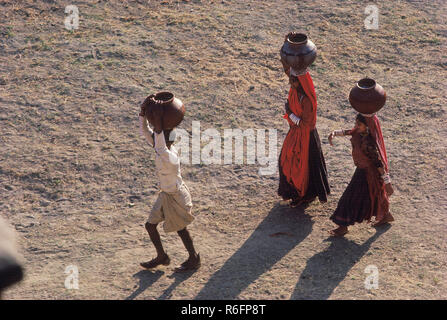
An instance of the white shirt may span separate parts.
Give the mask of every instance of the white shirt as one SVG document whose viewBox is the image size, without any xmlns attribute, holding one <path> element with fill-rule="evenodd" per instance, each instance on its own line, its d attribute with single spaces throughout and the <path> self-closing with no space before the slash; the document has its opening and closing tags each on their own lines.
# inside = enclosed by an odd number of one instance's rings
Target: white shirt
<svg viewBox="0 0 447 320">
<path fill-rule="evenodd" d="M 170 149 L 167 148 L 163 131 L 159 134 L 155 133 L 148 125 L 147 119 L 143 116 L 139 116 L 140 128 L 140 134 L 145 137 L 149 145 L 155 148 L 156 155 L 155 158 L 155 163 L 160 183 L 161 190 L 165 192 L 176 192 L 181 186 L 183 182 L 180 169 L 180 162 L 176 148 L 171 145 Z M 154 142 L 153 134 L 154 134 L 155 140 Z"/>
</svg>

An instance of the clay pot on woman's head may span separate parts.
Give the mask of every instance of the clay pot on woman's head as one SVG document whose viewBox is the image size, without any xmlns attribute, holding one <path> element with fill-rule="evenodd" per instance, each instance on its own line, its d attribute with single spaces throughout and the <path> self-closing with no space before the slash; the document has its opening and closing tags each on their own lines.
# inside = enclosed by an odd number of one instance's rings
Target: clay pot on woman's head
<svg viewBox="0 0 447 320">
<path fill-rule="evenodd" d="M 317 49 L 314 43 L 308 39 L 307 35 L 300 33 L 292 32 L 286 35 L 284 43 L 280 51 L 281 60 L 285 73 L 288 74 L 290 67 L 299 72 L 303 71 L 314 62 L 317 54 Z"/>
<path fill-rule="evenodd" d="M 163 108 L 163 130 L 168 130 L 174 128 L 180 124 L 184 117 L 185 111 L 185 107 L 181 100 L 175 97 L 173 93 L 167 92 L 160 92 L 156 94 L 148 96 L 143 103 L 146 118 L 148 119 L 149 123 L 153 124 L 153 119 L 152 115 L 150 111 L 153 106 L 158 105 Z"/>
<path fill-rule="evenodd" d="M 386 101 L 386 93 L 384 89 L 372 79 L 368 78 L 364 78 L 357 82 L 356 86 L 351 89 L 349 96 L 349 101 L 351 105 L 354 109 L 360 113 L 365 114 L 372 114 L 378 112 L 384 105 Z"/>
</svg>

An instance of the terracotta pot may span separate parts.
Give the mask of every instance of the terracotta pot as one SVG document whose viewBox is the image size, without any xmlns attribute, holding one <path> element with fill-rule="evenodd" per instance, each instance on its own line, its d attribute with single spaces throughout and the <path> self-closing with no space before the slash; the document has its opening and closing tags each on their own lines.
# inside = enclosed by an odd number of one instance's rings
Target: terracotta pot
<svg viewBox="0 0 447 320">
<path fill-rule="evenodd" d="M 351 105 L 354 109 L 360 113 L 367 114 L 372 114 L 379 111 L 384 105 L 386 101 L 386 93 L 384 89 L 372 79 L 368 78 L 364 78 L 357 82 L 355 87 L 351 89 L 349 96 L 349 101 Z"/>
<path fill-rule="evenodd" d="M 313 63 L 317 55 L 317 49 L 314 43 L 307 38 L 306 34 L 290 32 L 286 37 L 283 45 L 280 51 L 281 61 L 283 65 L 284 70 L 288 75 L 289 68 L 291 67 L 295 70 L 300 72 L 305 70 L 309 66 Z"/>
<path fill-rule="evenodd" d="M 185 111 L 185 107 L 181 100 L 175 97 L 173 93 L 167 92 L 160 92 L 156 94 L 148 96 L 143 103 L 145 111 L 145 115 L 149 122 L 153 125 L 153 118 L 150 110 L 153 106 L 158 105 L 162 106 L 163 110 L 163 129 L 166 130 L 174 128 L 180 124 L 184 117 Z"/>
</svg>

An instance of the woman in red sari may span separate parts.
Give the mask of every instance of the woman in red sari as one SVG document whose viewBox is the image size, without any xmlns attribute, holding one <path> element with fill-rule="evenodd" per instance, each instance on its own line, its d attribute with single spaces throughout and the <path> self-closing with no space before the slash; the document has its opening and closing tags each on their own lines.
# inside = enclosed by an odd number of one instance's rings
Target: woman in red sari
<svg viewBox="0 0 447 320">
<path fill-rule="evenodd" d="M 321 150 L 321 144 L 316 127 L 317 107 L 317 103 L 315 91 L 312 79 L 307 70 L 300 74 L 291 68 L 288 73 L 291 87 L 289 91 L 288 101 L 286 103 L 286 113 L 284 117 L 288 121 L 290 128 L 284 141 L 279 160 L 279 171 L 280 177 L 278 193 L 284 200 L 291 200 L 290 205 L 294 207 L 304 203 L 309 203 L 318 197 L 321 202 L 326 202 L 330 190 L 327 178 L 327 172 L 323 154 Z"/>
<path fill-rule="evenodd" d="M 347 188 L 340 199 L 337 208 L 330 218 L 339 227 L 329 232 L 334 236 L 342 236 L 348 232 L 348 226 L 365 221 L 370 221 L 374 215 L 376 222 L 375 227 L 395 220 L 389 211 L 389 197 L 393 192 L 390 178 L 388 174 L 389 170 L 385 146 L 379 121 L 376 115 L 366 115 L 358 114 L 356 118 L 356 124 L 353 130 L 340 130 L 332 132 L 328 138 L 332 146 L 332 139 L 336 136 L 351 136 L 352 152 L 352 156 L 354 163 L 357 168 Z"/>
</svg>

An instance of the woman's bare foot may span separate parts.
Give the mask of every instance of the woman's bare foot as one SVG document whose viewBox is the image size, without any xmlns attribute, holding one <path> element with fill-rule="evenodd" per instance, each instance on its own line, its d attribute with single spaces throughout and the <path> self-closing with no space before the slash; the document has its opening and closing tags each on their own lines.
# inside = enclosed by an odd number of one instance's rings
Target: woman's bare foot
<svg viewBox="0 0 447 320">
<path fill-rule="evenodd" d="M 390 222 L 394 221 L 394 217 L 390 214 L 392 213 L 388 213 L 383 219 L 379 221 L 374 223 L 373 226 L 374 227 L 376 227 Z"/>
<path fill-rule="evenodd" d="M 300 206 L 302 204 L 302 200 L 296 199 L 295 200 L 291 200 L 289 203 L 289 205 L 292 209 L 293 208 Z"/>
<path fill-rule="evenodd" d="M 160 256 L 159 256 L 147 262 L 141 263 L 139 265 L 146 269 L 151 269 L 156 267 L 160 265 L 164 265 L 166 266 L 170 264 L 170 259 L 168 255 L 167 254 Z"/>
<path fill-rule="evenodd" d="M 348 227 L 343 226 L 339 226 L 339 227 L 330 231 L 330 234 L 333 236 L 338 237 L 342 237 L 346 234 L 348 233 Z"/>
<path fill-rule="evenodd" d="M 316 198 L 315 196 L 314 198 L 308 199 L 298 199 L 292 200 L 289 204 L 290 207 L 293 208 L 303 205 L 305 205 L 309 204 L 315 200 Z"/>
</svg>

